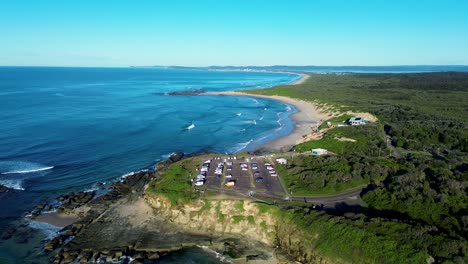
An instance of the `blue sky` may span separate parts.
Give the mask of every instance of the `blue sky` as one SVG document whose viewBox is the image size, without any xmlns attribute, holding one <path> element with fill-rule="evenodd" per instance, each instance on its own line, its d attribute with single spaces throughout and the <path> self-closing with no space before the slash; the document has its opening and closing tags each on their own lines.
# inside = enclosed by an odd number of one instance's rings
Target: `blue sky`
<svg viewBox="0 0 468 264">
<path fill-rule="evenodd" d="M 409 0 L 405 1 L 393 0 L 310 0 L 306 1 L 244 0 L 191 1 L 173 0 L 167 1 L 147 0 L 110 1 L 17 0 L 0 2 L 0 65 L 89 66 L 170 65 L 203 66 L 216 65 L 379 65 L 468 64 L 468 0 Z"/>
</svg>

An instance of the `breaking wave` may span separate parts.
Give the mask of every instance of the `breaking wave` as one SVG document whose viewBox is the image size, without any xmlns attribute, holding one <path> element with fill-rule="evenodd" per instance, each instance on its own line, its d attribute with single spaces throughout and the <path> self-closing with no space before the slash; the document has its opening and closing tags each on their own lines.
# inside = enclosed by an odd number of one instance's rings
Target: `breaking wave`
<svg viewBox="0 0 468 264">
<path fill-rule="evenodd" d="M 48 166 L 50 167 L 46 167 L 34 169 L 21 170 L 11 171 L 3 172 L 0 174 L 18 174 L 29 173 L 42 171 L 49 170 L 54 168 L 54 166 Z"/>
</svg>

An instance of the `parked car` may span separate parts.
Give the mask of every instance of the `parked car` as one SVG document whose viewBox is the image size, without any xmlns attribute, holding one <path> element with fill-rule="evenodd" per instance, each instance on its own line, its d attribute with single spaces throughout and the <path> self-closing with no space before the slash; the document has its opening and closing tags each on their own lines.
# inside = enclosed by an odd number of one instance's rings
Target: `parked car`
<svg viewBox="0 0 468 264">
<path fill-rule="evenodd" d="M 257 177 L 256 179 L 255 177 L 255 182 L 259 183 L 264 182 L 264 181 L 263 177 Z"/>
<path fill-rule="evenodd" d="M 195 184 L 196 186 L 200 186 L 204 185 L 204 181 L 202 180 L 200 181 L 196 181 Z"/>
</svg>

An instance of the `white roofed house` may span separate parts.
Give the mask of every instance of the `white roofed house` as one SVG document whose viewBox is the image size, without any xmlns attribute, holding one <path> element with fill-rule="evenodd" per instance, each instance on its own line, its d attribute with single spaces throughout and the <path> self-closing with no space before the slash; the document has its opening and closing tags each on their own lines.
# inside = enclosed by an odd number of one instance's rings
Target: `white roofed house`
<svg viewBox="0 0 468 264">
<path fill-rule="evenodd" d="M 349 119 L 348 123 L 351 125 L 361 125 L 366 124 L 366 120 L 362 117 L 353 117 Z"/>
<path fill-rule="evenodd" d="M 287 160 L 284 158 L 279 158 L 277 159 L 276 160 L 276 161 L 278 164 L 287 165 Z"/>
<path fill-rule="evenodd" d="M 316 149 L 312 149 L 311 151 L 313 156 L 314 155 L 319 156 L 323 155 L 327 155 L 328 153 L 329 152 L 325 149 L 318 148 Z"/>
</svg>

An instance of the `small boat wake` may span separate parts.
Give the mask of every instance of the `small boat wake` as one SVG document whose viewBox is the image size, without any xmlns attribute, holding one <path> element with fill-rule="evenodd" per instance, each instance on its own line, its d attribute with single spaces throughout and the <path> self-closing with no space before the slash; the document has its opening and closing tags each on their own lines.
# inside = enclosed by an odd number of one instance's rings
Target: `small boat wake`
<svg viewBox="0 0 468 264">
<path fill-rule="evenodd" d="M 195 125 L 192 121 L 192 123 L 186 127 L 186 130 L 191 130 L 196 127 L 195 126 Z"/>
</svg>

